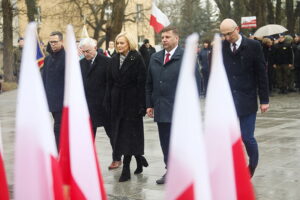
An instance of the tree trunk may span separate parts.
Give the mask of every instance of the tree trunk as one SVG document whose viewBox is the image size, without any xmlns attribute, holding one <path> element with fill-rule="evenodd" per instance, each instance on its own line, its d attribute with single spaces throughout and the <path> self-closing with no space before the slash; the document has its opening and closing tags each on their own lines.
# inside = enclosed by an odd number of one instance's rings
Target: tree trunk
<svg viewBox="0 0 300 200">
<path fill-rule="evenodd" d="M 13 27 L 12 23 L 13 19 L 13 13 L 11 4 L 10 0 L 2 0 L 2 4 L 3 24 L 3 46 L 4 44 L 3 53 L 3 65 L 4 77 L 4 81 L 11 82 L 9 81 L 14 81 L 13 68 L 13 41 Z"/>
<path fill-rule="evenodd" d="M 112 14 L 111 23 L 111 27 L 110 31 L 112 31 L 107 35 L 110 36 L 106 38 L 107 45 L 110 40 L 114 40 L 117 35 L 121 32 L 123 24 L 125 18 L 124 17 L 125 11 L 127 6 L 125 0 L 114 0 L 112 4 Z"/>
<path fill-rule="evenodd" d="M 282 17 L 281 14 L 281 0 L 276 0 L 276 12 L 275 23 L 277 24 L 281 24 Z"/>
<path fill-rule="evenodd" d="M 286 0 L 286 8 L 285 12 L 286 10 L 287 22 L 287 26 L 286 28 L 288 29 L 289 33 L 293 34 L 294 32 L 296 17 L 294 15 L 294 1 L 292 0 Z"/>
<path fill-rule="evenodd" d="M 35 0 L 25 0 L 27 9 L 27 13 L 28 21 L 29 22 L 35 21 L 35 14 L 37 13 L 36 2 Z"/>
<path fill-rule="evenodd" d="M 232 18 L 233 16 L 232 17 L 231 6 L 231 0 L 215 0 L 215 2 L 217 5 L 220 11 L 220 17 L 221 21 L 226 18 Z"/>
<path fill-rule="evenodd" d="M 269 24 L 273 24 L 275 23 L 274 12 L 274 8 L 272 0 L 266 0 L 267 8 L 267 23 Z"/>
</svg>

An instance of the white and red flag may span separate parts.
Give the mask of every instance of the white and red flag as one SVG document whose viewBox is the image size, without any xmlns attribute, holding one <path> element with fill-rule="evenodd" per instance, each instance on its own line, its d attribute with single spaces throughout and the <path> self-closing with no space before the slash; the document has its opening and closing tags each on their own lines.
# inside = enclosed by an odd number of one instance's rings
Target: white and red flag
<svg viewBox="0 0 300 200">
<path fill-rule="evenodd" d="M 195 78 L 196 54 L 198 39 L 198 34 L 193 34 L 187 38 L 185 51 L 181 67 L 176 93 L 174 108 L 171 131 L 171 135 L 169 155 L 166 188 L 166 199 L 171 200 L 210 200 L 211 196 L 208 165 L 206 157 L 203 135 L 202 128 L 202 123 L 199 97 Z"/>
<path fill-rule="evenodd" d="M 156 33 L 159 33 L 162 29 L 170 24 L 170 22 L 167 16 L 156 6 L 155 2 L 153 2 L 152 5 L 152 12 L 150 18 L 150 25 L 153 26 L 154 29 Z"/>
<path fill-rule="evenodd" d="M 3 154 L 2 141 L 1 124 L 1 120 L 0 123 L 0 199 L 3 200 L 8 200 L 10 199 L 9 196 L 8 184 L 7 183 L 5 170 Z"/>
<path fill-rule="evenodd" d="M 59 159 L 63 174 L 63 180 L 64 184 L 69 186 L 69 195 L 72 200 L 79 200 L 90 199 L 105 200 L 107 199 L 102 178 L 93 140 L 92 131 L 89 114 L 84 92 L 82 77 L 80 69 L 79 60 L 76 48 L 74 32 L 72 26 L 68 24 L 66 38 L 66 58 L 65 87 L 64 106 L 63 111 L 61 132 L 60 151 Z"/>
<path fill-rule="evenodd" d="M 27 199 L 34 200 L 63 200 L 62 187 L 62 183 L 57 157 L 57 153 L 53 129 L 50 118 L 49 111 L 42 81 L 36 59 L 37 40 L 36 35 L 36 23 L 30 23 L 26 29 L 25 42 L 22 58 L 17 102 L 16 125 L 15 161 L 14 166 L 14 199 L 19 200 Z"/>
<path fill-rule="evenodd" d="M 251 200 L 255 199 L 249 173 L 244 155 L 238 118 L 236 112 L 229 84 L 223 62 L 222 49 L 222 45 L 220 37 L 216 34 L 214 41 L 211 75 L 209 81 L 208 90 L 206 98 L 205 119 L 205 134 L 207 153 L 209 163 L 211 187 L 214 200 L 221 200 L 225 199 L 236 200 Z"/>
</svg>

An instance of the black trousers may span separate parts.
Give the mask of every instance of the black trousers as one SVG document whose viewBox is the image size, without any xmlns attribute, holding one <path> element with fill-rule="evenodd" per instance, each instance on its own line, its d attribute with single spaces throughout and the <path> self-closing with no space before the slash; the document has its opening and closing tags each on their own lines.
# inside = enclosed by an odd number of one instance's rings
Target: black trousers
<svg viewBox="0 0 300 200">
<path fill-rule="evenodd" d="M 114 140 L 112 136 L 111 126 L 109 125 L 105 125 L 103 126 L 106 133 L 110 141 L 110 142 L 112 149 L 113 153 L 112 151 L 112 157 L 113 161 L 120 161 L 121 159 L 121 155 L 120 155 L 116 153 L 115 154 L 114 147 Z M 97 127 L 93 127 L 93 132 L 94 138 L 95 140 L 97 129 Z"/>
<path fill-rule="evenodd" d="M 171 123 L 164 123 L 158 122 L 157 125 L 158 125 L 158 129 L 160 141 L 161 147 L 163 152 L 164 160 L 164 161 L 167 167 L 168 157 L 169 147 L 170 137 Z"/>
<path fill-rule="evenodd" d="M 62 111 L 58 111 L 60 112 L 52 112 L 52 114 L 54 121 L 54 131 L 56 143 L 57 149 L 59 149 L 60 133 L 61 122 L 62 116 Z"/>
</svg>

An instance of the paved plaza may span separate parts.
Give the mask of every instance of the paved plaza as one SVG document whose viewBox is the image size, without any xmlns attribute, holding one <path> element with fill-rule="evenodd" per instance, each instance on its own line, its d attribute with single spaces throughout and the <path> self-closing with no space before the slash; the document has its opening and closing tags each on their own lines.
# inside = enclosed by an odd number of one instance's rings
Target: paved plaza
<svg viewBox="0 0 300 200">
<path fill-rule="evenodd" d="M 292 93 L 287 95 L 274 95 L 271 99 L 271 107 L 269 112 L 264 114 L 258 114 L 256 129 L 256 136 L 259 143 L 260 153 L 260 158 L 259 165 L 252 180 L 255 188 L 257 199 L 262 200 L 300 200 L 300 98 L 300 93 Z M 108 167 L 111 161 L 111 148 L 107 136 L 102 128 L 98 129 L 96 140 L 96 144 L 106 190 L 110 200 L 159 200 L 164 199 L 164 186 L 156 185 L 155 180 L 161 177 L 165 172 L 162 158 L 162 154 L 158 138 L 157 128 L 152 119 L 145 118 L 144 122 L 145 134 L 145 156 L 149 163 L 149 167 L 144 169 L 143 173 L 139 175 L 134 175 L 133 172 L 136 167 L 135 158 L 131 164 L 131 180 L 124 183 L 119 183 L 118 180 L 121 172 L 121 168 L 109 172 Z M 2 130 L 5 162 L 7 171 L 9 184 L 13 186 L 13 171 L 14 134 L 16 98 L 17 91 L 11 91 L 0 94 L 0 118 L 2 125 Z M 204 100 L 200 101 L 204 104 Z"/>
</svg>

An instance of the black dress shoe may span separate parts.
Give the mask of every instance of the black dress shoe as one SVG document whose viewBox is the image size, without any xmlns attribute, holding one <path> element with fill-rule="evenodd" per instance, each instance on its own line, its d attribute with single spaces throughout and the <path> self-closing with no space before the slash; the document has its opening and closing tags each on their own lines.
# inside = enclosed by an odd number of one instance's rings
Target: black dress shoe
<svg viewBox="0 0 300 200">
<path fill-rule="evenodd" d="M 160 179 L 156 180 L 156 183 L 159 184 L 165 184 L 166 174 L 164 174 Z"/>
<path fill-rule="evenodd" d="M 149 164 L 148 163 L 145 157 L 143 156 L 135 156 L 137 161 L 137 167 L 135 171 L 134 170 L 134 174 L 139 174 L 143 172 L 143 167 L 148 167 Z"/>
</svg>

